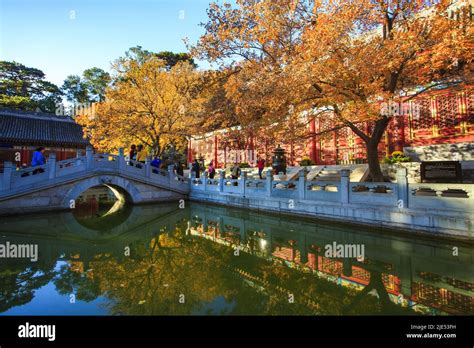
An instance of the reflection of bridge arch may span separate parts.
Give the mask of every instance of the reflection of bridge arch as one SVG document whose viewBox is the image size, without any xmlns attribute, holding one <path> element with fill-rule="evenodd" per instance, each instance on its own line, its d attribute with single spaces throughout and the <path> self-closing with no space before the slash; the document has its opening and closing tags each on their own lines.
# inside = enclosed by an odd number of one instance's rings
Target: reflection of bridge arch
<svg viewBox="0 0 474 348">
<path fill-rule="evenodd" d="M 71 212 L 54 213 L 52 216 L 43 214 L 31 215 L 28 220 L 24 219 L 20 220 L 13 216 L 4 218 L 0 223 L 1 236 L 12 243 L 21 244 L 38 244 L 38 249 L 42 260 L 57 256 L 61 254 L 79 254 L 81 259 L 86 255 L 92 255 L 105 252 L 123 255 L 123 247 L 131 244 L 157 235 L 166 230 L 171 231 L 186 218 L 188 217 L 189 211 L 168 205 L 143 205 L 134 206 L 126 221 L 114 227 L 105 233 L 85 227 L 79 223 Z M 25 234 L 32 226 L 37 226 L 30 234 Z"/>
<path fill-rule="evenodd" d="M 92 187 L 104 185 L 112 189 L 112 190 L 119 200 L 124 200 L 129 201 L 132 203 L 139 203 L 143 200 L 140 192 L 135 185 L 135 184 L 125 178 L 113 175 L 102 175 L 99 176 L 87 178 L 76 183 L 65 195 L 63 201 L 62 199 L 61 207 L 67 209 L 71 208 L 71 202 L 74 202 L 83 192 Z"/>
<path fill-rule="evenodd" d="M 154 207 L 152 206 L 144 205 L 142 206 L 134 206 L 127 214 L 127 219 L 118 225 L 109 229 L 106 235 L 101 231 L 87 227 L 81 224 L 72 213 L 64 213 L 60 214 L 61 224 L 67 231 L 66 235 L 76 236 L 82 240 L 93 240 L 96 242 L 108 242 L 112 239 L 115 241 L 122 238 L 129 238 L 125 236 L 138 234 L 142 236 L 148 232 L 151 236 L 156 230 L 156 224 L 161 221 L 163 223 L 170 217 L 169 227 L 176 221 L 182 218 L 183 211 L 169 206 Z"/>
</svg>

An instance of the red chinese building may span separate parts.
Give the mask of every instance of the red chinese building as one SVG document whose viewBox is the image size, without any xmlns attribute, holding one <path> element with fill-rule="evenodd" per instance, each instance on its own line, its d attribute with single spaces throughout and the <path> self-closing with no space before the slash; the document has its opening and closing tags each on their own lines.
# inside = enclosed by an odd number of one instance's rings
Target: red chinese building
<svg viewBox="0 0 474 348">
<path fill-rule="evenodd" d="M 474 160 L 474 86 L 469 86 L 462 89 L 445 89 L 432 92 L 400 104 L 399 113 L 392 118 L 379 147 L 379 155 L 381 159 L 395 151 L 404 151 L 415 160 L 434 160 L 439 159 Z M 304 158 L 309 158 L 316 164 L 353 164 L 366 163 L 366 150 L 363 141 L 347 127 L 338 127 L 336 120 L 329 114 L 322 117 L 314 118 L 308 121 L 308 133 L 298 142 L 281 142 L 287 153 L 287 157 L 289 165 L 296 165 Z M 269 142 L 265 137 L 248 137 L 244 140 L 235 138 L 235 130 L 231 132 L 223 130 L 200 136 L 193 137 L 189 142 L 188 160 L 201 157 L 207 162 L 213 160 L 219 168 L 235 162 L 247 162 L 253 165 L 258 155 L 270 162 L 273 149 L 279 144 Z M 429 147 L 430 154 L 425 158 L 416 153 L 428 151 L 423 147 Z M 365 122 L 365 132 L 370 132 L 371 123 Z"/>
<path fill-rule="evenodd" d="M 50 114 L 30 112 L 14 110 L 0 110 L 0 171 L 5 161 L 10 161 L 14 163 L 19 167 L 24 164 L 31 165 L 32 154 L 36 148 L 41 146 L 45 148 L 46 156 L 50 153 L 56 153 L 57 160 L 61 160 L 76 157 L 78 151 L 85 152 L 86 145 L 90 145 L 89 141 L 83 137 L 83 131 L 81 126 L 75 122 L 72 118 Z"/>
</svg>

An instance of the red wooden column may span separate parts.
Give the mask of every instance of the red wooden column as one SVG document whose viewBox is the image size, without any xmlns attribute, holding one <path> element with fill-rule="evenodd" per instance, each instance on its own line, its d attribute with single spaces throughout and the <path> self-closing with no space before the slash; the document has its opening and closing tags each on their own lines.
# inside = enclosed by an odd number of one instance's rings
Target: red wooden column
<svg viewBox="0 0 474 348">
<path fill-rule="evenodd" d="M 290 165 L 293 166 L 294 164 L 294 151 L 293 140 L 291 140 L 290 143 Z"/>
<path fill-rule="evenodd" d="M 250 160 L 255 163 L 256 159 L 255 151 L 254 136 L 252 133 L 250 140 Z"/>
<path fill-rule="evenodd" d="M 227 144 L 224 148 L 224 164 L 223 168 L 225 168 L 227 165 Z"/>
<path fill-rule="evenodd" d="M 433 123 L 432 136 L 435 137 L 439 136 L 440 125 L 439 121 L 438 112 L 439 114 L 438 104 L 438 100 L 436 96 L 432 96 L 430 99 L 430 104 L 431 112 L 433 119 Z"/>
<path fill-rule="evenodd" d="M 312 118 L 310 122 L 311 143 L 310 157 L 311 159 L 314 163 L 318 163 L 316 144 L 316 135 L 315 137 L 316 129 L 316 123 L 315 118 Z"/>
<path fill-rule="evenodd" d="M 317 164 L 321 164 L 322 160 L 321 159 L 321 142 L 319 136 L 316 136 L 315 134 L 315 163 Z M 318 120 L 315 120 L 315 132 L 318 133 L 321 131 L 320 122 L 319 118 Z"/>
<path fill-rule="evenodd" d="M 188 155 L 187 157 L 188 163 L 192 163 L 193 159 L 192 150 L 192 142 L 191 137 L 188 142 Z"/>
<path fill-rule="evenodd" d="M 404 116 L 402 116 L 398 118 L 399 124 L 399 129 L 398 127 L 399 133 L 399 141 L 400 151 L 403 151 L 403 147 L 405 146 L 405 127 L 406 117 Z"/>
<path fill-rule="evenodd" d="M 264 144 L 265 152 L 265 159 L 266 165 L 267 167 L 270 162 L 268 158 L 268 140 L 269 139 L 265 138 L 265 146 Z"/>
<path fill-rule="evenodd" d="M 404 118 L 403 116 L 393 117 L 394 126 L 393 129 L 394 131 L 390 133 L 389 141 L 391 146 L 390 147 L 392 151 L 392 145 L 393 147 L 393 151 L 403 151 L 403 147 L 405 142 L 404 129 Z"/>
<path fill-rule="evenodd" d="M 385 140 L 385 151 L 387 156 L 392 155 L 390 154 L 394 151 L 394 147 L 396 143 L 397 135 L 395 128 L 396 128 L 398 124 L 396 119 L 398 118 L 396 117 L 392 117 L 389 121 L 387 128 L 386 128 L 384 136 Z"/>
<path fill-rule="evenodd" d="M 214 137 L 214 167 L 217 168 L 218 164 L 218 142 L 217 133 Z"/>
<path fill-rule="evenodd" d="M 24 163 L 28 165 L 30 164 L 29 152 L 28 147 L 24 146 L 22 146 L 21 151 L 21 161 L 20 166 Z"/>
</svg>

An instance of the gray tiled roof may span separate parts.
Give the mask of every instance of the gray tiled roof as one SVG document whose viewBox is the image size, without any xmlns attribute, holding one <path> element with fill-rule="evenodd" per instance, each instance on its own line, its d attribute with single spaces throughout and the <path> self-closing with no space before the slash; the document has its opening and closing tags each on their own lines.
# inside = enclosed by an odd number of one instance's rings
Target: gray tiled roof
<svg viewBox="0 0 474 348">
<path fill-rule="evenodd" d="M 75 122 L 72 118 L 50 114 L 0 109 L 0 143 L 32 144 L 37 145 L 78 145 L 82 146 L 90 144 L 88 140 L 83 138 L 83 131 L 81 126 Z"/>
</svg>

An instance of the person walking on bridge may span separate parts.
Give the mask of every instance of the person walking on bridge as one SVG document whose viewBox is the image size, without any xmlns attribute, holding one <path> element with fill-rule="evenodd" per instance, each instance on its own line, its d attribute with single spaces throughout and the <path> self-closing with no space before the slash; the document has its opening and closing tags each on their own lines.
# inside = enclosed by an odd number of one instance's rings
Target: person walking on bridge
<svg viewBox="0 0 474 348">
<path fill-rule="evenodd" d="M 212 179 L 214 178 L 216 171 L 214 166 L 213 161 L 211 161 L 208 167 L 208 170 L 209 178 Z"/>
<path fill-rule="evenodd" d="M 132 144 L 130 149 L 129 156 L 129 165 L 134 165 L 130 162 L 136 160 L 137 151 L 136 150 L 136 145 L 134 144 Z"/>
<path fill-rule="evenodd" d="M 33 167 L 35 167 L 40 166 L 45 164 L 45 159 L 44 154 L 45 150 L 44 147 L 38 147 L 34 153 L 33 154 L 31 165 Z M 44 169 L 40 168 L 37 169 L 33 171 L 33 175 L 44 172 Z"/>
<path fill-rule="evenodd" d="M 153 169 L 152 168 L 153 173 L 158 174 L 161 166 L 161 159 L 157 156 L 155 156 L 153 160 L 152 160 L 150 164 Z"/>
<path fill-rule="evenodd" d="M 201 170 L 200 165 L 197 159 L 195 159 L 192 165 L 191 171 L 194 172 L 195 172 L 195 176 L 196 178 L 200 178 L 200 172 Z"/>
<path fill-rule="evenodd" d="M 262 174 L 263 171 L 265 166 L 265 160 L 261 158 L 260 157 L 257 161 L 258 173 L 260 179 L 263 179 Z"/>
<path fill-rule="evenodd" d="M 142 144 L 140 144 L 139 146 L 138 144 L 137 155 L 137 161 L 143 163 L 145 163 L 146 159 L 146 152 Z"/>
<path fill-rule="evenodd" d="M 159 169 L 161 165 L 161 159 L 157 156 L 155 156 L 153 160 L 152 160 L 150 164 L 151 166 Z"/>
<path fill-rule="evenodd" d="M 174 169 L 175 173 L 178 177 L 178 181 L 183 181 L 184 173 L 183 166 L 179 161 L 175 163 Z"/>
<path fill-rule="evenodd" d="M 239 164 L 236 162 L 232 168 L 231 173 L 231 178 L 234 179 L 238 179 L 241 173 L 241 170 Z"/>
</svg>

